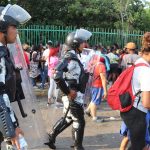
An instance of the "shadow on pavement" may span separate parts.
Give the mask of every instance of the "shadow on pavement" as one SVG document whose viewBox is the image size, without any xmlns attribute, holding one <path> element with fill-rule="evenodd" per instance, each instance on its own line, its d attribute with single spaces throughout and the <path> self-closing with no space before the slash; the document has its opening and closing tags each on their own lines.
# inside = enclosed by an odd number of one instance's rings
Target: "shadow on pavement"
<svg viewBox="0 0 150 150">
<path fill-rule="evenodd" d="M 115 133 L 111 134 L 99 134 L 95 136 L 88 136 L 84 137 L 84 141 L 83 143 L 85 150 L 118 150 L 119 148 L 119 147 L 121 140 L 120 135 L 118 133 Z M 71 149 L 70 146 L 71 146 L 73 142 L 71 138 L 69 137 L 58 137 L 56 143 L 57 150 L 58 149 L 67 150 Z"/>
</svg>

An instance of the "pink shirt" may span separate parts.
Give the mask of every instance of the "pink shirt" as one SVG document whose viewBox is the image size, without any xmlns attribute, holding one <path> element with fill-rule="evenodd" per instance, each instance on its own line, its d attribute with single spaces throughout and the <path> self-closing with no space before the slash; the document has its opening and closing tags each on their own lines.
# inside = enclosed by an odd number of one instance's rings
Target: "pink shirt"
<svg viewBox="0 0 150 150">
<path fill-rule="evenodd" d="M 48 64 L 48 76 L 52 77 L 54 72 L 54 68 L 55 68 L 59 61 L 58 57 L 56 56 L 51 56 Z"/>
</svg>

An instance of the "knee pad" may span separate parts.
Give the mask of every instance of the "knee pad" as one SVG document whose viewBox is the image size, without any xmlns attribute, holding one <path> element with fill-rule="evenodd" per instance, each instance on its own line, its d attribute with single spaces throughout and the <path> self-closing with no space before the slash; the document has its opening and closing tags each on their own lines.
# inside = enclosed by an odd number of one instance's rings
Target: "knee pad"
<svg viewBox="0 0 150 150">
<path fill-rule="evenodd" d="M 85 120 L 78 121 L 77 119 L 77 121 L 73 121 L 73 128 L 76 129 L 80 130 L 80 129 L 85 127 Z"/>
<path fill-rule="evenodd" d="M 68 124 L 69 123 L 72 122 L 72 118 L 67 116 L 65 120 Z"/>
<path fill-rule="evenodd" d="M 78 129 L 80 125 L 79 122 L 75 121 L 73 123 L 73 127 L 74 129 Z"/>
<path fill-rule="evenodd" d="M 53 129 L 51 133 L 56 135 L 56 136 L 69 126 L 72 124 L 72 120 L 69 119 L 68 122 L 65 117 L 65 121 L 63 117 L 61 119 L 57 121 L 55 125 L 54 124 Z"/>
<path fill-rule="evenodd" d="M 15 135 L 15 130 L 14 125 L 10 116 L 10 112 L 9 112 L 8 108 L 7 108 L 2 95 L 0 95 L 0 132 L 2 132 L 3 137 L 8 138 L 14 137 Z"/>
</svg>

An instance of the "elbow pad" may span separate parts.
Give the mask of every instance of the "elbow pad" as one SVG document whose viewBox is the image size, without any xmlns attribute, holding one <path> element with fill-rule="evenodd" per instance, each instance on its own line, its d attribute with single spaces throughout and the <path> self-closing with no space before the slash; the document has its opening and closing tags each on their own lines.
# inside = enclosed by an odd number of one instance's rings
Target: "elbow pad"
<svg viewBox="0 0 150 150">
<path fill-rule="evenodd" d="M 68 95 L 70 92 L 69 88 L 66 83 L 64 79 L 62 78 L 63 79 L 55 80 L 57 85 L 64 94 Z"/>
<path fill-rule="evenodd" d="M 14 137 L 15 135 L 15 128 L 10 116 L 10 112 L 9 112 L 8 108 L 7 108 L 2 95 L 0 95 L 0 132 L 2 132 L 3 136 L 8 139 Z"/>
<path fill-rule="evenodd" d="M 70 91 L 69 88 L 66 83 L 64 79 L 63 78 L 63 72 L 67 72 L 68 68 L 67 70 L 68 61 L 69 60 L 65 59 L 59 64 L 58 64 L 56 68 L 55 67 L 56 72 L 54 76 L 54 79 L 57 85 L 64 94 L 68 95 Z"/>
</svg>

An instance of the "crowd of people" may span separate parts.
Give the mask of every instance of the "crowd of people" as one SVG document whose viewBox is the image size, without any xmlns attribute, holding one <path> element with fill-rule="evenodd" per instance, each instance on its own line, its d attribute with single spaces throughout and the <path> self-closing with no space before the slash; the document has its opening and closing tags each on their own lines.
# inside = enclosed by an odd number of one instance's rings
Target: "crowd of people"
<svg viewBox="0 0 150 150">
<path fill-rule="evenodd" d="M 86 115 L 92 118 L 95 123 L 103 122 L 105 120 L 97 116 L 97 109 L 100 105 L 102 100 L 107 100 L 107 90 L 116 80 L 119 75 L 127 68 L 133 65 L 138 59 L 142 57 L 142 50 L 138 49 L 134 42 L 130 42 L 125 45 L 124 48 L 120 48 L 117 43 L 111 46 L 107 46 L 107 48 L 101 45 L 91 46 L 87 43 L 83 42 L 83 50 L 79 57 L 79 58 L 83 65 L 85 70 L 90 73 L 89 81 L 88 81 L 85 93 L 83 97 L 81 97 L 85 100 L 84 103 L 88 104 L 84 111 Z M 57 102 L 58 93 L 60 88 L 57 87 L 54 77 L 56 67 L 62 60 L 66 50 L 68 51 L 68 45 L 65 41 L 64 45 L 59 44 L 55 45 L 50 39 L 47 43 L 46 48 L 41 45 L 37 46 L 32 46 L 31 48 L 28 44 L 23 44 L 24 55 L 29 68 L 30 76 L 32 82 L 33 88 L 44 89 L 44 83 L 48 81 L 49 82 L 48 99 L 47 106 L 48 106 Z M 120 149 L 125 150 L 125 145 L 127 145 L 125 141 L 127 141 L 126 127 L 124 121 L 121 127 L 121 131 L 120 133 L 124 136 L 124 140 L 122 141 Z M 37 86 L 38 79 L 41 83 L 40 86 Z M 52 147 L 55 147 L 53 141 Z M 40 78 L 36 79 L 39 75 L 40 75 Z M 87 98 L 88 96 L 88 102 Z"/>
<path fill-rule="evenodd" d="M 92 74 L 94 74 L 95 78 L 93 82 L 97 82 L 93 83 L 89 86 L 98 87 L 102 87 L 101 83 L 97 83 L 102 78 L 97 78 L 97 73 L 100 74 L 98 73 L 100 72 L 95 73 L 97 69 L 93 67 L 102 68 L 102 72 L 107 74 L 104 75 L 107 81 L 106 84 L 113 84 L 121 72 L 125 69 L 133 64 L 134 64 L 135 60 L 139 58 L 140 56 L 140 52 L 137 48 L 136 44 L 132 42 L 130 42 L 126 44 L 124 48 L 120 48 L 118 44 L 115 44 L 111 46 L 107 46 L 107 48 L 101 45 L 89 46 L 88 42 L 84 44 L 84 49 L 80 57 L 79 58 L 82 63 L 84 66 L 85 70 L 86 70 Z M 41 89 L 41 90 L 45 88 L 45 84 L 47 81 L 49 86 L 48 95 L 48 101 L 47 105 L 54 103 L 53 99 L 57 99 L 58 91 L 55 83 L 53 79 L 53 70 L 57 66 L 58 62 L 62 59 L 63 55 L 63 51 L 68 47 L 64 44 L 63 45 L 56 41 L 56 45 L 52 40 L 49 40 L 46 45 L 47 46 L 43 46 L 42 44 L 30 46 L 27 44 L 23 44 L 22 48 L 23 47 L 25 59 L 29 69 L 29 74 L 33 88 L 37 89 Z M 39 83 L 40 81 L 40 85 L 37 85 L 37 81 Z M 106 94 L 106 90 L 105 88 L 105 92 Z"/>
</svg>

